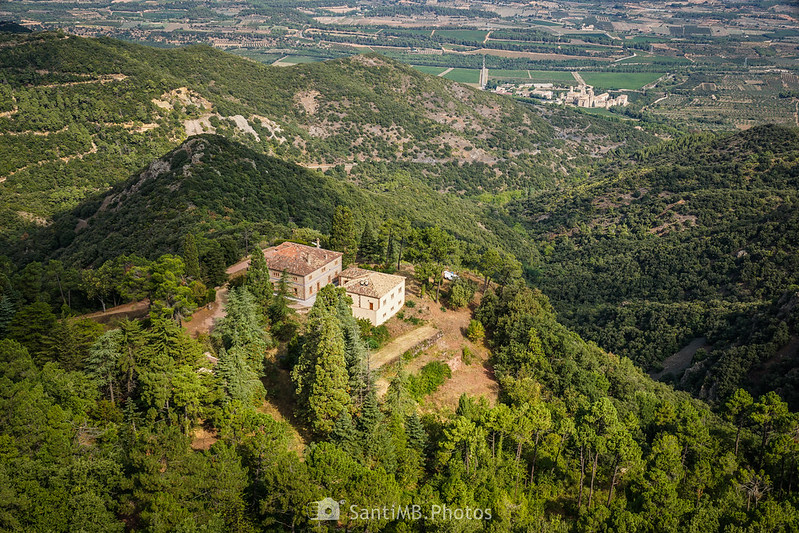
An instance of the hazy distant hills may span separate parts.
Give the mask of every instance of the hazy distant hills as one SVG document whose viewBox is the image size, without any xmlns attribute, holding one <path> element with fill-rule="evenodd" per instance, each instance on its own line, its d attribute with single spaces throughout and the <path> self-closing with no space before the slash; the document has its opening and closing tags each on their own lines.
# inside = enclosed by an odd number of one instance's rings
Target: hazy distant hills
<svg viewBox="0 0 799 533">
<path fill-rule="evenodd" d="M 380 161 L 416 174 L 436 189 L 478 194 L 509 189 L 539 188 L 573 176 L 580 165 L 612 148 L 643 145 L 652 138 L 628 124 L 614 123 L 559 109 L 543 110 L 442 79 L 424 75 L 405 65 L 372 55 L 288 68 L 269 67 L 203 46 L 164 50 L 140 46 L 110 39 L 85 39 L 53 33 L 1 34 L 0 42 L 0 160 L 0 220 L 7 233 L 19 233 L 32 223 L 45 224 L 53 213 L 75 206 L 82 198 L 122 181 L 193 134 L 217 133 L 259 151 L 304 164 L 322 166 Z"/>
</svg>

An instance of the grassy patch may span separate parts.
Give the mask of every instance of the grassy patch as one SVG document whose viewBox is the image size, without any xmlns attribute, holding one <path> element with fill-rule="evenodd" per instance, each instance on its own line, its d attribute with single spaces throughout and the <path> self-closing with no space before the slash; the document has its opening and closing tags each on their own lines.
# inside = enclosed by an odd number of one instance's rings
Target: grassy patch
<svg viewBox="0 0 799 533">
<path fill-rule="evenodd" d="M 463 83 L 479 83 L 480 71 L 476 69 L 456 68 L 450 72 L 443 76 L 451 80 Z"/>
<path fill-rule="evenodd" d="M 489 74 L 491 78 L 500 79 L 518 78 L 529 79 L 528 72 L 527 70 L 509 70 L 498 69 L 494 70 L 489 70 Z"/>
<path fill-rule="evenodd" d="M 639 73 L 617 72 L 580 72 L 586 83 L 600 89 L 638 89 L 656 80 L 665 73 L 657 73 L 643 72 Z"/>
<path fill-rule="evenodd" d="M 532 24 L 542 26 L 555 27 L 559 27 L 564 26 L 560 23 L 552 22 L 553 21 L 537 20 L 530 20 L 529 22 Z"/>
<path fill-rule="evenodd" d="M 408 376 L 407 385 L 407 389 L 411 396 L 418 401 L 437 390 L 447 379 L 451 378 L 451 371 L 449 366 L 439 361 L 432 361 L 424 366 L 418 374 L 413 374 Z"/>
</svg>

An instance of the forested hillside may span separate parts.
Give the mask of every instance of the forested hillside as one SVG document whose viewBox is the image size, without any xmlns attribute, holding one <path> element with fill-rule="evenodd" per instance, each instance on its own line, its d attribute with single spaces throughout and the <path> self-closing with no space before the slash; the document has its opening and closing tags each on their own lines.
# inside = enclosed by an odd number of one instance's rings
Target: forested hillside
<svg viewBox="0 0 799 533">
<path fill-rule="evenodd" d="M 799 131 L 768 126 L 724 137 L 697 135 L 658 144 L 633 127 L 554 108 L 537 108 L 426 76 L 373 54 L 281 71 L 203 47 L 157 50 L 105 39 L 92 40 L 49 34 L 0 35 L 0 298 L 0 531 L 351 531 L 428 532 L 789 532 L 799 530 L 799 417 L 795 411 L 797 372 Z M 385 328 L 354 318 L 345 289 L 324 286 L 311 309 L 294 310 L 287 277 L 272 277 L 261 249 L 288 239 L 342 251 L 345 263 L 406 275 L 406 303 Z M 372 366 L 372 349 L 399 331 L 413 333 L 425 326 L 449 336 L 447 349 L 428 349 L 429 363 L 414 369 L 412 349 L 381 367 Z M 474 365 L 493 393 L 436 406 L 429 395 L 458 369 Z M 710 403 L 647 376 L 640 367 L 655 368 L 692 340 L 698 349 L 672 380 Z M 308 505 L 328 497 L 346 503 L 337 522 L 314 521 Z M 227 268 L 250 255 L 249 268 L 230 280 Z M 295 163 L 337 165 L 321 173 Z M 441 325 L 420 319 L 423 310 L 436 312 Z M 416 506 L 420 513 L 372 512 Z M 463 323 L 443 323 L 456 312 Z"/>
<path fill-rule="evenodd" d="M 361 331 L 342 289 L 323 288 L 303 326 L 286 306 L 282 289 L 274 296 L 263 263 L 254 262 L 245 280 L 232 290 L 224 318 L 210 338 L 192 339 L 177 324 L 185 299 L 155 300 L 182 292 L 179 280 L 193 281 L 191 245 L 186 247 L 186 261 L 169 255 L 149 265 L 127 266 L 115 287 L 123 291 L 132 284 L 151 292 L 154 304 L 148 319 L 103 327 L 84 319 L 57 318 L 41 300 L 23 307 L 0 335 L 0 442 L 2 446 L 0 524 L 4 530 L 91 531 L 326 531 L 326 525 L 312 520 L 308 504 L 328 496 L 347 501 L 338 523 L 352 531 L 590 531 L 680 532 L 685 531 L 794 531 L 798 526 L 796 417 L 774 392 L 755 399 L 740 390 L 725 407 L 723 420 L 702 403 L 646 377 L 626 358 L 608 354 L 558 324 L 546 296 L 513 280 L 485 294 L 474 315 L 487 333 L 502 394 L 497 404 L 462 396 L 455 412 L 426 412 L 408 374 L 400 372 L 381 399 L 376 395 Z M 295 428 L 264 413 L 265 387 L 287 365 L 295 387 Z M 418 505 L 419 514 L 360 514 L 360 509 L 397 508 Z M 272 347 L 290 338 L 287 358 L 276 359 Z M 433 514 L 435 507 L 461 510 L 459 514 Z M 198 431 L 211 436 L 209 445 L 197 438 Z"/>
<path fill-rule="evenodd" d="M 56 216 L 52 225 L 34 233 L 18 247 L 18 257 L 26 261 L 56 258 L 76 266 L 99 264 L 118 255 L 138 254 L 150 258 L 179 251 L 183 235 L 192 234 L 218 240 L 225 236 L 244 246 L 243 236 L 247 233 L 275 237 L 290 237 L 294 229 L 302 229 L 320 236 L 329 233 L 334 208 L 339 205 L 349 205 L 357 214 L 355 222 L 360 229 L 371 223 L 378 230 L 386 220 L 413 220 L 416 227 L 439 226 L 473 245 L 511 248 L 524 245 L 524 237 L 510 229 L 509 224 L 476 204 L 451 193 L 440 193 L 406 172 L 375 173 L 359 184 L 334 178 L 258 152 L 217 135 L 206 134 L 191 138 L 176 149 L 156 160 L 131 179 L 65 213 Z"/>
<path fill-rule="evenodd" d="M 631 127 L 562 110 L 545 113 L 502 97 L 422 74 L 407 66 L 373 55 L 289 68 L 270 67 L 202 46 L 173 49 L 156 49 L 109 39 L 86 39 L 55 33 L 0 34 L 0 217 L 3 235 L 19 236 L 33 224 L 46 224 L 54 213 L 71 208 L 89 194 L 101 191 L 127 178 L 195 133 L 215 132 L 262 152 L 305 164 L 349 164 L 365 161 L 387 163 L 391 170 L 409 172 L 437 189 L 477 193 L 540 187 L 567 178 L 590 157 L 621 146 L 641 147 L 651 137 Z M 367 179 L 373 172 L 369 167 L 358 179 Z"/>
<path fill-rule="evenodd" d="M 540 259 L 532 279 L 550 297 L 566 323 L 608 350 L 628 356 L 645 368 L 672 374 L 679 386 L 715 401 L 723 400 L 742 383 L 755 393 L 776 389 L 797 406 L 799 363 L 796 357 L 799 291 L 799 131 L 780 127 L 758 127 L 742 133 L 717 137 L 697 135 L 640 150 L 632 160 L 609 162 L 584 184 L 534 196 L 511 207 L 512 213 L 525 218 L 533 237 L 539 240 Z M 666 360 L 694 339 L 701 348 L 684 363 Z"/>
</svg>

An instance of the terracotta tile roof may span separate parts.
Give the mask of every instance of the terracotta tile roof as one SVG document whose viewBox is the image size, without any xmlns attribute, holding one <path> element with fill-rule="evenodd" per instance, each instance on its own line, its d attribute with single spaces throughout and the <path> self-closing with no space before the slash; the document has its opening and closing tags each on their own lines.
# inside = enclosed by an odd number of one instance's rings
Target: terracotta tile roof
<svg viewBox="0 0 799 533">
<path fill-rule="evenodd" d="M 347 292 L 364 296 L 379 298 L 387 294 L 400 283 L 404 281 L 404 277 L 377 272 L 354 267 L 350 267 L 339 274 L 341 280 L 340 285 L 345 287 Z"/>
<path fill-rule="evenodd" d="M 342 253 L 289 242 L 284 242 L 277 246 L 268 248 L 263 251 L 269 270 L 285 271 L 292 275 L 305 276 L 313 272 L 343 255 Z"/>
</svg>

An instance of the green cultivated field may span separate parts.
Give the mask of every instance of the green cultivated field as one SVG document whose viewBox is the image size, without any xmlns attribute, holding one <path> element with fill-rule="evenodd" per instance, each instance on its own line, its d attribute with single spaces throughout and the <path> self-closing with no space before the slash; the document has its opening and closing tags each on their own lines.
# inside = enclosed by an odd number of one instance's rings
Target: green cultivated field
<svg viewBox="0 0 799 533">
<path fill-rule="evenodd" d="M 450 72 L 442 77 L 444 77 L 451 80 L 463 83 L 472 83 L 477 84 L 479 81 L 480 71 L 477 69 L 455 68 Z"/>
<path fill-rule="evenodd" d="M 577 84 L 571 72 L 565 71 L 553 71 L 529 70 L 530 74 L 533 81 L 538 82 L 559 82 L 567 84 Z"/>
<path fill-rule="evenodd" d="M 655 81 L 665 73 L 642 73 L 610 72 L 581 72 L 580 74 L 586 83 L 600 89 L 639 89 L 645 85 Z"/>
<path fill-rule="evenodd" d="M 446 70 L 447 70 L 447 67 L 442 67 L 419 65 L 415 65 L 412 67 L 423 73 L 432 75 L 437 76 Z"/>
<path fill-rule="evenodd" d="M 566 71 L 519 70 L 494 69 L 489 69 L 489 77 L 493 79 L 504 79 L 527 80 L 532 83 L 546 83 L 577 84 L 571 73 Z"/>
<path fill-rule="evenodd" d="M 487 31 L 481 30 L 436 30 L 434 36 L 440 36 L 446 38 L 458 39 L 470 41 L 483 41 L 487 35 Z"/>
<path fill-rule="evenodd" d="M 529 79 L 528 72 L 527 70 L 517 70 L 489 69 L 489 77 L 497 79 Z"/>
</svg>

